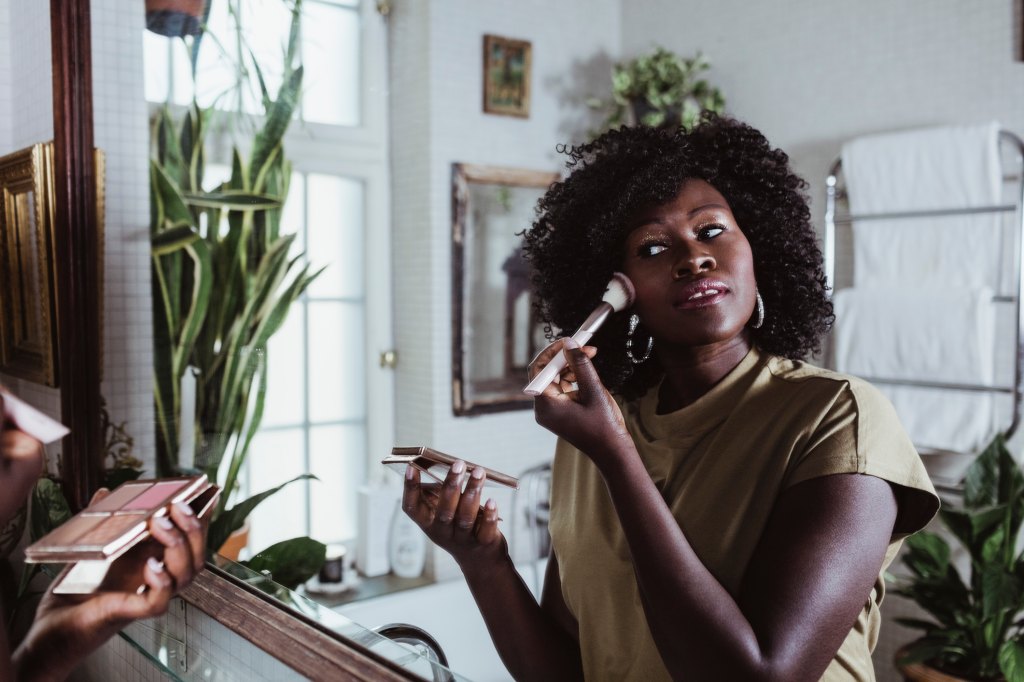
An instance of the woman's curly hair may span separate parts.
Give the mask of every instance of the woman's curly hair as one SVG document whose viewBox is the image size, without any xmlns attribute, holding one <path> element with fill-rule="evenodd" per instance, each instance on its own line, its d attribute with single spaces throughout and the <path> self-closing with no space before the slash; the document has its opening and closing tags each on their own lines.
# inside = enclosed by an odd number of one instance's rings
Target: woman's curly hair
<svg viewBox="0 0 1024 682">
<path fill-rule="evenodd" d="M 703 179 L 724 196 L 752 249 L 755 275 L 766 311 L 763 327 L 750 330 L 755 344 L 765 352 L 797 360 L 820 350 L 821 340 L 833 321 L 821 257 L 804 192 L 807 184 L 790 170 L 786 153 L 772 147 L 759 131 L 734 119 L 709 115 L 690 131 L 639 126 L 610 130 L 591 142 L 566 149 L 569 177 L 552 185 L 538 204 L 538 218 L 525 235 L 524 252 L 531 264 L 536 308 L 551 339 L 554 329 L 574 330 L 600 301 L 613 272 L 621 268 L 624 246 L 633 215 L 674 200 L 686 179 Z M 629 398 L 640 395 L 663 376 L 656 349 L 649 362 L 634 366 L 624 353 L 628 314 L 613 315 L 591 341 L 601 349 L 594 361 L 608 389 Z"/>
</svg>

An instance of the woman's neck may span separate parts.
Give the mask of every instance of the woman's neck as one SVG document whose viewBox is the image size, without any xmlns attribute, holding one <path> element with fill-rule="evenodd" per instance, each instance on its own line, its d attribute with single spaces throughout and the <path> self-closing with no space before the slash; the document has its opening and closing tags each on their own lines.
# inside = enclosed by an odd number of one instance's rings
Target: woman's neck
<svg viewBox="0 0 1024 682">
<path fill-rule="evenodd" d="M 659 359 L 666 374 L 659 396 L 658 413 L 668 413 L 690 405 L 704 395 L 739 364 L 748 353 L 752 345 L 747 334 L 742 334 L 727 342 L 694 348 L 659 348 Z"/>
</svg>

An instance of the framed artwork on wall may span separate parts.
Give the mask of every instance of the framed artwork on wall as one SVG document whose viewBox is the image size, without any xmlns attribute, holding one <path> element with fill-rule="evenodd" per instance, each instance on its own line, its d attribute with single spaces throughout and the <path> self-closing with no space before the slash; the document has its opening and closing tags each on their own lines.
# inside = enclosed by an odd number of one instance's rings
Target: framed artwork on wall
<svg viewBox="0 0 1024 682">
<path fill-rule="evenodd" d="M 530 101 L 531 45 L 528 41 L 510 39 L 493 35 L 485 35 L 483 67 L 484 76 L 483 109 L 487 113 L 513 116 L 525 118 L 529 116 Z"/>
<path fill-rule="evenodd" d="M 57 306 L 54 230 L 55 214 L 54 143 L 46 142 L 0 157 L 0 288 L 11 295 L 0 296 L 0 373 L 59 388 Z M 99 238 L 102 245 L 104 206 L 104 154 L 95 149 L 96 201 Z M 103 284 L 100 278 L 88 294 L 102 299 Z M 99 270 L 102 274 L 102 249 Z M 98 306 L 102 319 L 102 302 Z"/>
<path fill-rule="evenodd" d="M 3 266 L 3 290 L 11 294 L 3 296 L 0 317 L 0 371 L 27 380 L 52 386 L 58 386 L 55 357 L 56 345 L 56 306 L 53 263 L 52 145 L 38 144 L 0 158 L 0 260 Z"/>
<path fill-rule="evenodd" d="M 454 163 L 452 167 L 452 352 L 452 380 L 453 414 L 462 416 L 533 408 L 533 397 L 522 392 L 528 380 L 527 367 L 536 353 L 548 344 L 543 326 L 536 318 L 530 286 L 530 270 L 522 249 L 522 231 L 530 227 L 534 219 L 536 202 L 560 176 L 555 172 Z"/>
</svg>

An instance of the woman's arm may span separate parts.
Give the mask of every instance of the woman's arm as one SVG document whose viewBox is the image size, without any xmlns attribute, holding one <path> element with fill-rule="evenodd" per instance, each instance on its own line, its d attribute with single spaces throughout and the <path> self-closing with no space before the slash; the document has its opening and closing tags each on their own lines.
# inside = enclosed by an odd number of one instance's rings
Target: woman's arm
<svg viewBox="0 0 1024 682">
<path fill-rule="evenodd" d="M 737 599 L 728 593 L 700 561 L 650 477 L 622 425 L 621 414 L 601 384 L 588 358 L 577 349 L 569 349 L 572 378 L 578 380 L 579 391 L 559 394 L 552 386 L 537 402 L 537 419 L 589 455 L 602 473 L 629 545 L 648 624 L 665 664 L 676 679 L 818 680 L 852 627 L 879 572 L 897 514 L 896 499 L 888 483 L 872 476 L 840 475 L 811 479 L 782 492 L 749 566 Z"/>
<path fill-rule="evenodd" d="M 454 464 L 438 494 L 429 492 L 420 486 L 418 471 L 410 467 L 406 477 L 403 509 L 424 531 L 433 542 L 451 554 L 462 570 L 502 661 L 517 680 L 566 680 L 583 679 L 578 644 L 559 622 L 540 607 L 516 570 L 508 554 L 507 545 L 497 526 L 497 508 L 491 500 L 481 509 L 480 498 L 484 481 L 481 469 L 475 469 L 463 492 L 459 481 L 466 465 L 461 462 Z"/>
</svg>

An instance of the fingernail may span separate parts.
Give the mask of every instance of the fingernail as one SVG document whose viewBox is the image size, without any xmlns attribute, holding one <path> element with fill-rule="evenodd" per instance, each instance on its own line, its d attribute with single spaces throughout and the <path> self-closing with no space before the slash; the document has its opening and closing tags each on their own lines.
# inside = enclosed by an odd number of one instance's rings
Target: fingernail
<svg viewBox="0 0 1024 682">
<path fill-rule="evenodd" d="M 484 470 L 478 466 L 473 469 L 471 473 L 471 478 L 478 480 L 484 478 L 485 474 Z"/>
<path fill-rule="evenodd" d="M 564 347 L 570 349 L 575 349 L 579 348 L 579 345 L 574 338 L 570 336 L 571 337 L 567 337 L 564 343 Z"/>
<path fill-rule="evenodd" d="M 414 468 L 410 465 L 408 465 L 406 469 L 405 475 L 405 479 L 408 480 L 412 480 L 414 476 Z"/>
<path fill-rule="evenodd" d="M 494 511 L 496 508 L 496 502 L 492 499 L 488 499 L 485 504 L 485 508 L 489 511 Z"/>
<path fill-rule="evenodd" d="M 160 561 L 153 557 L 149 557 L 147 560 L 147 564 L 151 570 L 157 573 L 162 573 L 164 570 L 164 564 Z"/>
<path fill-rule="evenodd" d="M 194 513 L 192 509 L 188 504 L 181 502 L 175 504 L 179 511 L 187 516 L 192 516 Z"/>
<path fill-rule="evenodd" d="M 156 518 L 156 522 L 162 529 L 169 530 L 173 528 L 173 522 L 166 517 L 162 516 Z"/>
<path fill-rule="evenodd" d="M 461 460 L 457 460 L 451 467 L 452 472 L 458 475 L 463 473 L 466 467 L 465 462 Z"/>
</svg>

